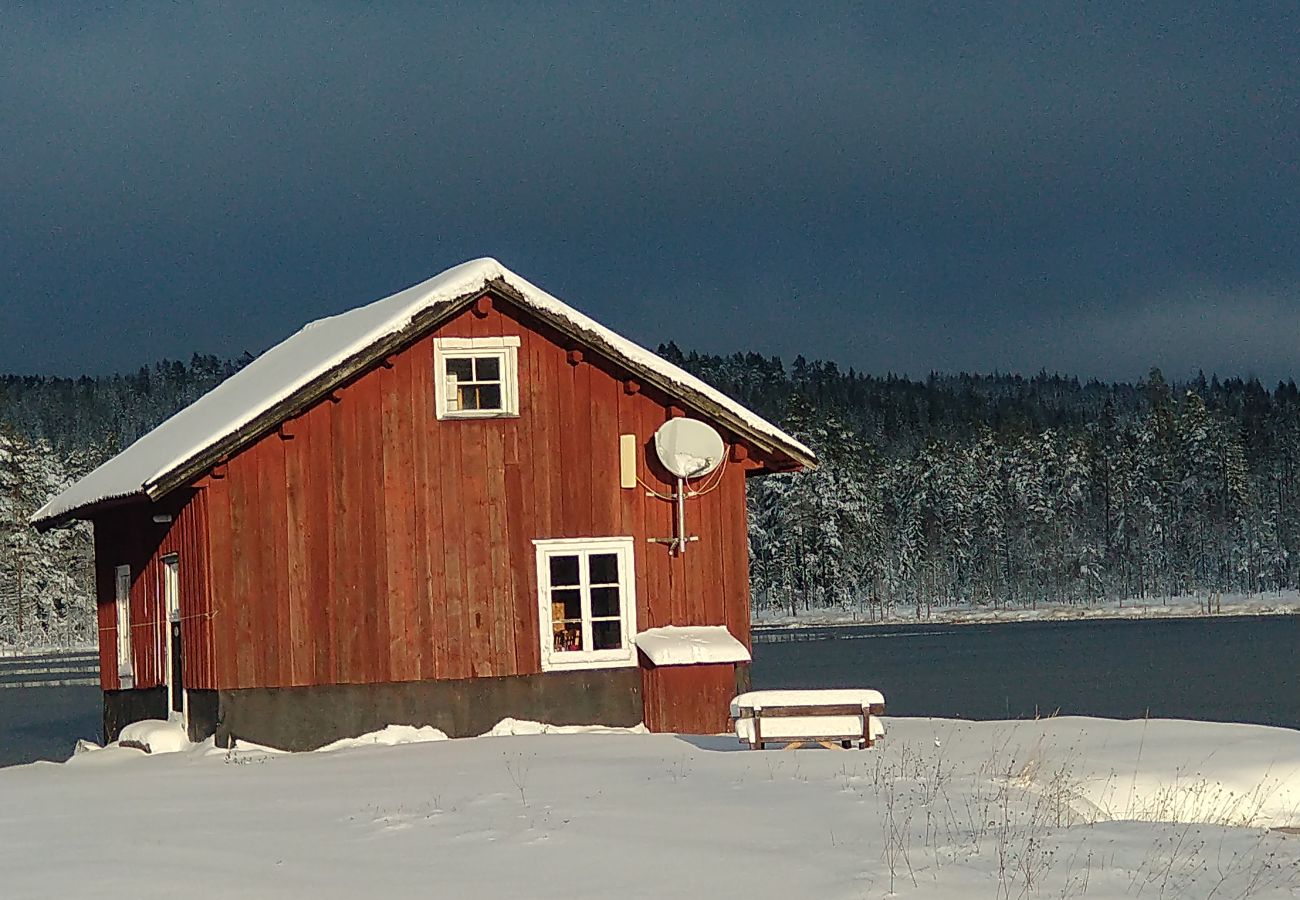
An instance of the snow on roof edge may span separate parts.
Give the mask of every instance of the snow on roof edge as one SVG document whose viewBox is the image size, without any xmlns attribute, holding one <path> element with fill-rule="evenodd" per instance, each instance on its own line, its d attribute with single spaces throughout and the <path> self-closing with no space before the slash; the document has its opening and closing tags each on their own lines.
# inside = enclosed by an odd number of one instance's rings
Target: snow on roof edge
<svg viewBox="0 0 1300 900">
<path fill-rule="evenodd" d="M 42 506 L 28 520 L 33 525 L 70 516 L 86 507 L 114 499 L 145 493 L 149 486 L 329 371 L 339 362 L 408 325 L 416 313 L 469 292 L 507 271 L 493 258 L 481 258 L 457 265 L 427 280 L 369 304 L 309 322 L 190 405 L 182 409 Z M 248 405 L 233 403 L 221 421 L 204 428 L 202 412 L 229 399 L 236 399 L 245 386 L 263 388 L 261 398 Z M 302 351 L 333 338 L 331 353 L 318 355 L 314 362 L 302 358 L 310 355 Z M 201 435 L 188 443 L 183 440 L 187 428 L 193 428 Z"/>
<path fill-rule="evenodd" d="M 49 501 L 29 517 L 29 524 L 40 526 L 73 517 L 79 511 L 104 502 L 146 493 L 151 486 L 201 456 L 203 452 L 301 391 L 346 360 L 409 326 L 418 314 L 475 293 L 498 280 L 516 291 L 526 306 L 600 340 L 626 364 L 653 372 L 674 385 L 700 395 L 728 412 L 756 434 L 769 438 L 788 452 L 815 464 L 815 454 L 792 436 L 684 370 L 609 329 L 501 265 L 496 259 L 486 257 L 467 261 L 397 293 L 342 313 L 309 322 L 193 403 L 185 407 Z"/>
<path fill-rule="evenodd" d="M 672 383 L 697 393 L 731 413 L 753 431 L 770 438 L 786 449 L 815 461 L 816 455 L 810 448 L 777 426 L 687 371 L 628 339 L 517 275 L 503 268 L 503 279 L 517 290 L 522 286 L 527 289 L 519 291 L 528 305 L 536 309 L 551 312 L 568 321 L 572 326 L 601 340 L 614 353 L 623 357 L 625 361 L 662 375 Z"/>
</svg>

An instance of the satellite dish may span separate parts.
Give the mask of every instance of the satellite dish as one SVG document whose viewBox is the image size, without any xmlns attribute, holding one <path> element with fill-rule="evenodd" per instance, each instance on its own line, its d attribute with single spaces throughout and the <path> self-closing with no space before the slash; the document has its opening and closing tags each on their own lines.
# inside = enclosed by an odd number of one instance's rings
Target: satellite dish
<svg viewBox="0 0 1300 900">
<path fill-rule="evenodd" d="M 675 418 L 669 420 L 657 430 L 654 436 L 655 449 L 660 461 L 669 472 L 681 479 L 697 478 L 713 471 L 721 464 L 725 451 L 723 439 L 716 430 L 702 421 L 685 418 Z"/>
</svg>

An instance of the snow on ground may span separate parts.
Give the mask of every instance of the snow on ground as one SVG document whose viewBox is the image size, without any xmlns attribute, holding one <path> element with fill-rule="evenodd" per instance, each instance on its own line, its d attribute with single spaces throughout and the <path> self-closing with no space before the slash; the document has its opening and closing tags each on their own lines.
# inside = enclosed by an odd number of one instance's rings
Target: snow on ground
<svg viewBox="0 0 1300 900">
<path fill-rule="evenodd" d="M 1104 600 L 1088 606 L 1043 602 L 1032 607 L 1015 605 L 998 608 L 972 605 L 937 605 L 918 614 L 915 606 L 893 605 L 882 614 L 878 609 L 874 615 L 869 610 L 818 609 L 791 616 L 785 613 L 755 612 L 755 627 L 789 627 L 831 625 L 907 624 L 921 621 L 930 623 L 979 624 L 995 622 L 1048 621 L 1092 619 L 1138 619 L 1243 615 L 1300 615 L 1300 591 L 1286 590 L 1247 595 L 1236 593 L 1218 596 L 1202 593 L 1137 601 Z"/>
<path fill-rule="evenodd" d="M 36 659 L 53 656 L 60 656 L 72 653 L 98 653 L 98 646 L 81 643 L 69 643 L 69 646 L 49 646 L 33 647 L 14 645 L 0 646 L 0 658 L 28 657 Z"/>
<path fill-rule="evenodd" d="M 1300 894 L 1300 838 L 1263 827 L 1300 823 L 1300 732 L 1274 728 L 1158 720 L 1126 722 L 1081 718 L 994 722 L 889 718 L 887 739 L 873 751 L 743 751 L 733 739 L 618 733 L 535 734 L 379 746 L 363 741 L 331 753 L 285 754 L 200 747 L 159 757 L 117 748 L 81 753 L 69 765 L 37 764 L 0 770 L 0 875 L 5 897 L 336 897 L 405 896 L 581 898 L 744 897 L 751 898 L 986 897 L 1294 897 Z M 545 730 L 512 722 L 504 731 Z"/>
<path fill-rule="evenodd" d="M 442 730 L 429 726 L 389 725 L 383 729 L 357 737 L 340 739 L 319 748 L 314 752 L 329 752 L 369 745 L 390 746 L 448 740 L 448 736 Z"/>
</svg>

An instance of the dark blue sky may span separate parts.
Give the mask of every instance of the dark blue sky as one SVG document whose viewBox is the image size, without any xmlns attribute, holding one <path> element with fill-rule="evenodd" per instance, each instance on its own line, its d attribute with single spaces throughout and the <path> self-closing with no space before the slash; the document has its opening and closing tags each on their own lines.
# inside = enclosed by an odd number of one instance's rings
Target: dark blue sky
<svg viewBox="0 0 1300 900">
<path fill-rule="evenodd" d="M 1156 364 L 1177 379 L 1200 369 L 1273 378 L 1300 375 L 1300 19 L 1294 5 L 1224 4 L 1222 12 L 1169 4 L 985 4 L 979 13 L 881 2 L 808 13 L 761 3 L 734 9 L 682 3 L 651 13 L 614 5 L 471 4 L 452 13 L 419 4 L 312 3 L 294 11 L 153 4 L 109 12 L 53 2 L 5 8 L 0 31 L 0 370 L 63 373 L 127 369 L 163 356 L 260 351 L 308 320 L 384 296 L 467 258 L 488 254 L 640 342 L 830 358 L 872 372 L 1058 370 L 1088 376 L 1134 378 Z"/>
</svg>

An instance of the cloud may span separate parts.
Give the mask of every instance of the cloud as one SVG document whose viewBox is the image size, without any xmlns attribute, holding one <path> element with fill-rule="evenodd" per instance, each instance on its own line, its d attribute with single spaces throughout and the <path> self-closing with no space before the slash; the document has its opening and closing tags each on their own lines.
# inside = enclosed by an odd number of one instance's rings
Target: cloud
<svg viewBox="0 0 1300 900">
<path fill-rule="evenodd" d="M 1135 380 L 1153 366 L 1160 367 L 1169 379 L 1188 380 L 1199 372 L 1261 377 L 1266 383 L 1297 374 L 1296 358 L 1300 355 L 1300 293 L 1293 288 L 1283 291 L 1255 288 L 1235 289 L 1214 285 L 1190 285 L 1123 308 L 1092 308 L 1065 319 L 1060 330 L 1043 334 L 1045 345 L 1065 345 L 1072 334 L 1076 339 L 1064 355 L 1064 370 L 1101 376 L 1118 370 Z"/>
<path fill-rule="evenodd" d="M 1300 260 L 1296 30 L 1276 15 L 1237 7 L 1214 15 L 1172 3 L 1143 6 L 1050 3 L 989 12 L 857 4 L 808 10 L 698 6 L 645 12 L 599 6 L 324 4 L 272 9 L 227 3 L 189 10 L 90 12 L 77 3 L 12 11 L 0 36 L 0 120 L 7 122 L 0 204 L 0 326 L 33 339 L 51 322 L 88 325 L 11 357 L 11 367 L 117 368 L 192 349 L 233 352 L 264 347 L 305 319 L 382 295 L 469 256 L 491 253 L 643 340 L 716 343 L 728 335 L 791 356 L 798 352 L 875 370 L 885 358 L 921 371 L 969 358 L 955 346 L 988 329 L 988 361 L 967 367 L 1037 368 L 1040 358 L 1077 359 L 1072 341 L 994 340 L 1024 332 L 1024 323 L 1095 309 L 1124 322 L 1162 295 L 1176 309 L 1184 284 L 1300 286 Z M 1095 360 L 1098 372 L 1125 370 L 1120 344 Z M 114 338 L 86 349 L 85 332 Z M 753 327 L 734 327 L 736 309 Z"/>
</svg>

